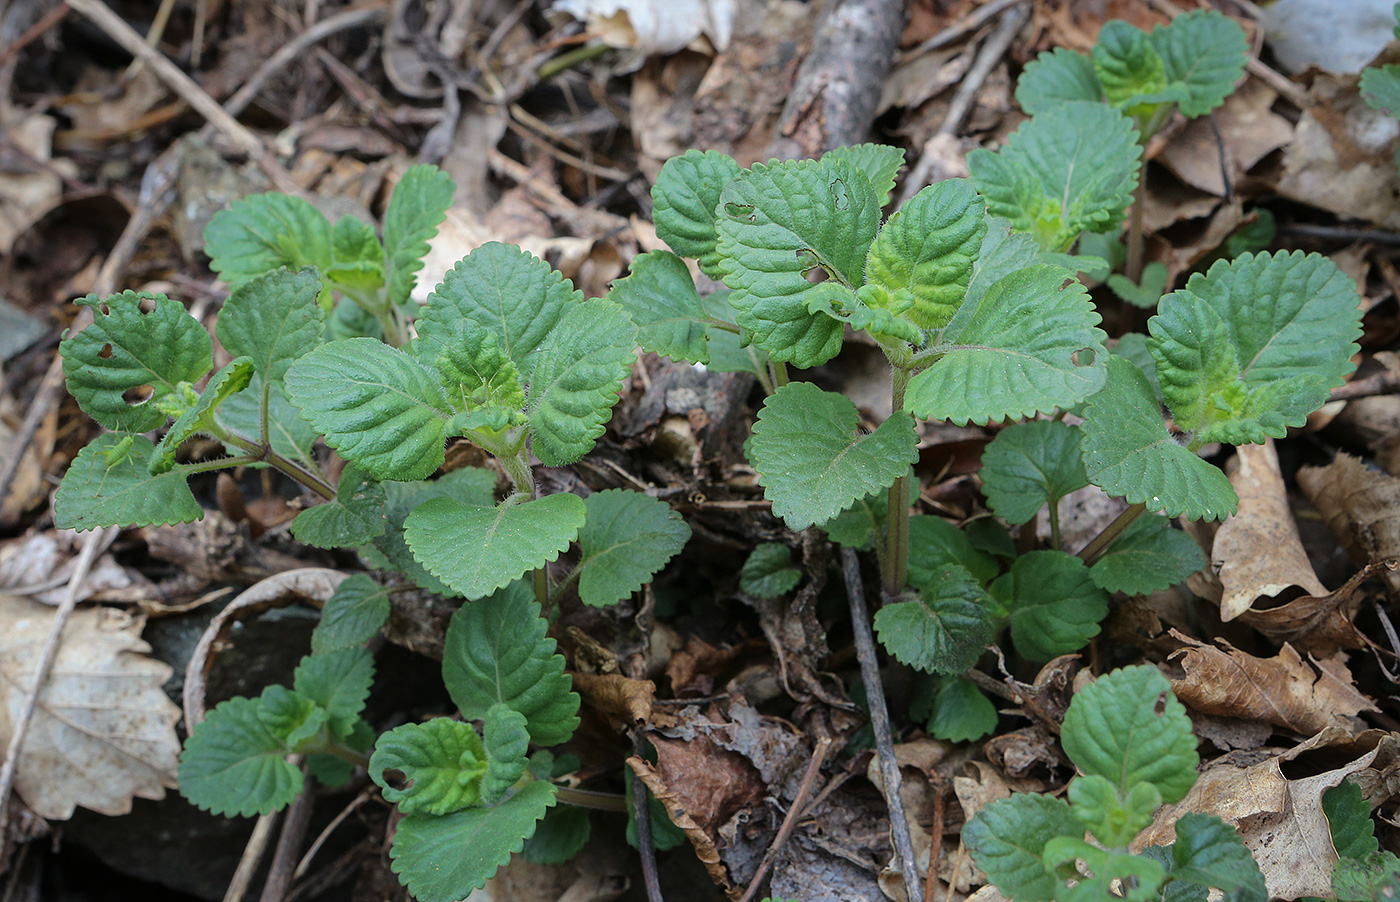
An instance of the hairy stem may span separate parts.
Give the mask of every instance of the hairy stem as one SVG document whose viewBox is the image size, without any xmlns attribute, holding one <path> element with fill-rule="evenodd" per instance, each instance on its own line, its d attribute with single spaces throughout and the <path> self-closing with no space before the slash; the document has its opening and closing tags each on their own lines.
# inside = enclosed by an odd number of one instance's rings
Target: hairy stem
<svg viewBox="0 0 1400 902">
<path fill-rule="evenodd" d="M 622 795 L 560 786 L 556 786 L 556 797 L 560 802 L 590 809 L 617 812 L 626 812 L 628 808 L 626 798 Z"/>
<path fill-rule="evenodd" d="M 1127 508 L 1087 545 L 1077 554 L 1087 565 L 1091 565 L 1101 558 L 1109 546 L 1134 522 L 1146 511 L 1145 503 L 1138 503 Z"/>
<path fill-rule="evenodd" d="M 254 442 L 211 423 L 205 430 L 221 442 L 240 448 L 246 452 L 248 460 L 237 459 L 209 462 L 216 465 L 205 468 L 214 469 L 246 463 L 263 462 L 286 475 L 326 500 L 335 500 L 336 490 L 324 478 L 279 455 L 267 444 Z"/>
<path fill-rule="evenodd" d="M 903 590 L 907 580 L 909 551 L 909 522 L 910 494 L 912 478 L 910 468 L 891 485 L 888 496 L 887 525 L 885 539 L 879 558 L 883 591 L 893 597 Z M 907 416 L 903 411 L 905 391 L 911 376 L 911 370 L 891 365 L 892 393 L 892 416 Z"/>
<path fill-rule="evenodd" d="M 1052 497 L 1048 506 L 1049 523 L 1051 534 L 1051 547 L 1057 550 L 1061 549 L 1061 534 L 1058 504 L 1059 498 Z"/>
</svg>

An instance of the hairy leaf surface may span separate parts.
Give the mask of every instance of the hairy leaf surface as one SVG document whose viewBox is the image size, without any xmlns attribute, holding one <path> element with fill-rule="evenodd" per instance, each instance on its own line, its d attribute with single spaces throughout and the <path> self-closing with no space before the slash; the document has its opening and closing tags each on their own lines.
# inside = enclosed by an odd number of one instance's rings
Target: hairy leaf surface
<svg viewBox="0 0 1400 902">
<path fill-rule="evenodd" d="M 716 212 L 722 190 L 742 171 L 736 161 L 716 151 L 701 151 L 693 149 L 667 161 L 663 166 L 651 191 L 653 202 L 653 217 L 658 237 L 680 255 L 696 259 L 703 273 L 717 280 L 722 277 L 717 249 Z"/>
<path fill-rule="evenodd" d="M 257 374 L 268 384 L 280 382 L 292 362 L 315 347 L 320 341 L 324 330 L 325 314 L 317 302 L 321 282 L 312 268 L 296 271 L 278 270 L 251 278 L 234 287 L 220 311 L 215 331 L 220 342 L 231 355 L 250 357 Z"/>
<path fill-rule="evenodd" d="M 638 342 L 644 349 L 678 361 L 709 364 L 710 358 L 707 342 L 711 321 L 684 261 L 675 254 L 660 249 L 635 256 L 629 267 L 629 276 L 613 282 L 607 298 L 621 306 L 638 328 Z"/>
<path fill-rule="evenodd" d="M 343 471 L 335 499 L 303 510 L 293 521 L 291 530 L 299 541 L 322 548 L 353 547 L 369 543 L 386 531 L 385 510 L 386 494 L 383 485 L 372 478 L 357 465 L 351 464 Z"/>
<path fill-rule="evenodd" d="M 585 499 L 586 518 L 578 536 L 581 556 L 576 569 L 580 599 L 592 607 L 610 605 L 630 596 L 681 551 L 691 534 L 689 526 L 666 502 L 637 492 L 618 489 L 596 492 Z"/>
<path fill-rule="evenodd" d="M 193 522 L 203 518 L 203 510 L 189 488 L 186 475 L 179 470 L 152 476 L 146 464 L 156 445 L 143 436 L 105 433 L 83 448 L 64 475 L 54 499 L 54 522 L 59 528 L 83 531 L 101 526 L 145 526 Z"/>
<path fill-rule="evenodd" d="M 1089 484 L 1081 454 L 1079 429 L 1058 421 L 1036 420 L 1013 425 L 1001 431 L 983 452 L 981 475 L 984 492 L 993 511 L 1013 526 L 1029 522 L 1044 505 L 1054 506 L 1065 496 Z"/>
<path fill-rule="evenodd" d="M 937 673 L 960 673 L 973 665 L 992 638 L 992 627 L 987 597 L 979 581 L 965 567 L 949 564 L 919 592 L 912 593 L 912 599 L 884 605 L 876 614 L 873 623 L 881 644 L 901 662 L 920 670 Z"/>
<path fill-rule="evenodd" d="M 888 205 L 898 174 L 904 163 L 904 150 L 895 146 L 870 143 L 843 145 L 827 151 L 821 159 L 827 163 L 841 161 L 866 175 L 877 193 L 881 207 Z"/>
<path fill-rule="evenodd" d="M 1221 105 L 1243 75 L 1250 51 L 1245 33 L 1236 22 L 1214 10 L 1196 10 L 1176 17 L 1169 25 L 1156 27 L 1150 36 L 1153 45 L 1162 58 L 1168 80 L 1175 85 L 1183 85 L 1187 96 L 1176 105 L 1188 119 L 1202 116 Z"/>
<path fill-rule="evenodd" d="M 324 272 L 333 264 L 332 227 L 323 214 L 304 199 L 280 193 L 267 193 L 247 196 L 214 215 L 204 230 L 204 250 L 211 257 L 210 268 L 232 285 L 285 266 L 291 269 L 313 266 Z"/>
<path fill-rule="evenodd" d="M 527 770 L 528 760 L 527 755 L 530 737 L 525 716 L 504 704 L 498 703 L 488 709 L 483 719 L 483 743 L 486 751 L 487 769 L 481 781 L 482 800 L 486 805 L 495 804 L 512 789 Z"/>
<path fill-rule="evenodd" d="M 323 605 L 320 622 L 312 633 L 312 651 L 317 654 L 341 649 L 357 647 L 370 640 L 387 621 L 390 613 L 390 604 L 387 588 L 378 584 L 367 574 L 360 573 L 349 576 L 338 585 L 332 595 Z"/>
<path fill-rule="evenodd" d="M 303 658 L 295 670 L 293 686 L 296 693 L 313 701 L 330 715 L 332 728 L 338 737 L 343 738 L 349 735 L 367 700 L 374 675 L 373 655 L 366 647 L 355 646 L 311 655 Z"/>
<path fill-rule="evenodd" d="M 1096 75 L 1092 58 L 1064 47 L 1058 47 L 1051 51 L 1042 53 L 1024 68 L 1018 80 L 1015 95 L 1016 100 L 1026 114 L 1036 116 L 1059 104 L 1073 101 L 1096 102 L 1103 100 L 1103 92 Z"/>
<path fill-rule="evenodd" d="M 786 544 L 775 542 L 767 542 L 757 545 L 740 570 L 740 591 L 758 598 L 776 598 L 793 589 L 801 579 L 801 571 L 793 565 L 791 551 Z"/>
<path fill-rule="evenodd" d="M 1108 614 L 1107 594 L 1093 583 L 1088 569 L 1080 559 L 1062 550 L 1030 551 L 1017 557 L 1009 572 L 992 584 L 991 592 L 1009 611 L 1011 635 L 1018 651 L 1029 660 L 1044 661 L 1077 651 L 1100 632 L 1099 624 Z"/>
<path fill-rule="evenodd" d="M 369 776 L 381 789 L 385 800 L 398 806 L 405 815 L 416 813 L 440 816 L 481 804 L 480 785 L 488 769 L 485 748 L 472 724 L 445 717 L 435 717 L 421 723 L 405 724 L 381 735 L 376 742 L 369 764 Z M 391 770 L 403 773 L 402 786 L 396 786 L 384 775 Z"/>
<path fill-rule="evenodd" d="M 1064 885 L 1042 859 L 1046 844 L 1058 837 L 1083 837 L 1083 827 L 1072 816 L 1065 800 L 1046 795 L 1018 793 L 995 801 L 977 813 L 964 828 L 963 839 L 975 863 L 1004 894 L 1021 902 L 1051 902 Z"/>
<path fill-rule="evenodd" d="M 445 172 L 432 165 L 414 165 L 406 171 L 396 186 L 385 214 L 384 225 L 384 252 L 389 300 L 393 303 L 402 303 L 408 299 L 429 248 L 429 242 L 437 233 L 437 229 L 453 201 L 455 185 Z"/>
<path fill-rule="evenodd" d="M 153 476 L 168 472 L 174 465 L 179 447 L 184 441 L 213 427 L 215 411 L 228 399 L 248 387 L 253 375 L 253 361 L 247 357 L 238 357 L 222 367 L 210 377 L 204 389 L 198 396 L 195 404 L 181 413 L 158 444 L 148 460 L 148 468 Z"/>
<path fill-rule="evenodd" d="M 1195 541 L 1183 531 L 1172 529 L 1165 517 L 1147 515 L 1139 518 L 1109 548 L 1108 552 L 1090 567 L 1093 582 L 1105 591 L 1129 594 L 1148 594 L 1180 583 L 1205 566 L 1204 556 Z"/>
<path fill-rule="evenodd" d="M 197 726 L 187 741 L 180 757 L 179 786 L 181 794 L 197 807 L 215 814 L 227 816 L 248 816 L 271 812 L 287 805 L 300 794 L 304 782 L 299 768 L 286 760 L 287 749 L 259 717 L 260 700 L 238 697 L 221 703 L 209 712 L 205 720 Z"/>
</svg>

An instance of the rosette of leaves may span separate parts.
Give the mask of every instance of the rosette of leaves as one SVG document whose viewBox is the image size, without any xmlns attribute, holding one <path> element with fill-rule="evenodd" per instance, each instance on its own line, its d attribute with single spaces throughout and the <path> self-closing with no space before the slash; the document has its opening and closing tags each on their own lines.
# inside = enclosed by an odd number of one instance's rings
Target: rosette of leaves
<svg viewBox="0 0 1400 902">
<path fill-rule="evenodd" d="M 1237 902 L 1263 902 L 1268 898 L 1262 873 L 1235 830 L 1214 815 L 1186 813 L 1176 822 L 1176 843 L 1130 852 L 1131 841 L 1150 824 L 1157 806 L 1181 800 L 1196 780 L 1197 755 L 1190 721 L 1165 677 L 1152 666 L 1135 666 L 1112 672 L 1076 693 L 1065 716 L 1061 735 L 1065 752 L 1078 770 L 1064 798 L 1019 793 L 995 802 L 978 812 L 965 827 L 963 838 L 976 863 L 1000 891 L 1017 902 L 1127 899 L 1136 902 L 1162 898 L 1205 899 L 1212 889 Z"/>
</svg>

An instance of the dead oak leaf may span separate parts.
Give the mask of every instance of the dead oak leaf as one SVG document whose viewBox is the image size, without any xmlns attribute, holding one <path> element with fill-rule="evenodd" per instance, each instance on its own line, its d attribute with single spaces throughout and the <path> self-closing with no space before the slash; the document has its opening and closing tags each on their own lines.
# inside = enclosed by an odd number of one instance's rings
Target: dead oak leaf
<svg viewBox="0 0 1400 902">
<path fill-rule="evenodd" d="M 167 664 L 145 657 L 151 648 L 139 638 L 141 621 L 113 608 L 77 609 L 66 626 L 52 671 L 40 695 L 18 763 L 14 790 L 37 814 L 50 819 L 68 819 L 78 805 L 106 815 L 129 813 L 133 797 L 161 799 L 167 787 L 175 787 L 179 744 L 173 727 L 181 713 L 160 688 L 173 672 Z M 5 700 L 0 712 L 0 743 L 9 743 L 15 714 L 23 705 L 52 622 L 53 609 L 26 599 L 0 595 L 0 688 Z"/>
<path fill-rule="evenodd" d="M 1362 565 L 1400 557 L 1400 478 L 1370 470 L 1360 459 L 1340 452 L 1331 464 L 1323 467 L 1302 467 L 1298 474 L 1299 484 L 1347 551 L 1353 562 Z M 1400 592 L 1400 573 L 1387 573 L 1385 577 L 1393 598 Z"/>
</svg>

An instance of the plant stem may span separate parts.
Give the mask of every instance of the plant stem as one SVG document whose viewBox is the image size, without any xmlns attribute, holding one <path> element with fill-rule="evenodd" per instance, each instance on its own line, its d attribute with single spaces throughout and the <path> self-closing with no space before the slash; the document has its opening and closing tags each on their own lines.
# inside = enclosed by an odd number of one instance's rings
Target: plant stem
<svg viewBox="0 0 1400 902">
<path fill-rule="evenodd" d="M 209 462 L 214 465 L 204 469 L 217 469 L 247 463 L 263 462 L 283 473 L 326 500 L 335 500 L 337 490 L 317 474 L 309 472 L 297 464 L 272 451 L 270 444 L 260 444 L 228 431 L 214 424 L 209 424 L 206 430 L 220 441 L 244 450 L 248 457 L 247 461 L 238 458 Z"/>
<path fill-rule="evenodd" d="M 779 362 L 774 362 L 770 360 L 768 364 L 771 379 L 775 390 L 789 384 L 789 377 L 785 363 Z"/>
<path fill-rule="evenodd" d="M 558 801 L 580 807 L 597 810 L 625 813 L 628 809 L 627 801 L 623 795 L 560 786 L 556 786 L 556 796 Z"/>
<path fill-rule="evenodd" d="M 1049 522 L 1051 533 L 1051 547 L 1057 550 L 1061 549 L 1061 538 L 1060 523 L 1058 507 L 1059 499 L 1052 496 L 1048 507 Z"/>
<path fill-rule="evenodd" d="M 903 590 L 907 580 L 909 549 L 909 518 L 911 479 L 912 467 L 891 485 L 888 496 L 886 537 L 879 559 L 881 572 L 882 588 L 887 595 L 894 596 Z M 892 416 L 909 416 L 903 412 L 905 392 L 911 376 L 911 370 L 891 365 L 892 393 Z"/>
<path fill-rule="evenodd" d="M 1087 565 L 1091 565 L 1101 558 L 1111 543 L 1116 539 L 1135 521 L 1146 511 L 1145 503 L 1138 503 L 1127 508 L 1087 545 L 1077 554 Z"/>
<path fill-rule="evenodd" d="M 1145 239 L 1144 234 L 1144 212 L 1146 169 L 1145 161 L 1140 170 L 1131 211 L 1124 275 L 1135 284 L 1139 284 L 1142 277 Z"/>
<path fill-rule="evenodd" d="M 561 54 L 542 64 L 538 70 L 537 74 L 540 81 L 546 81 L 558 74 L 586 61 L 599 57 L 612 49 L 609 45 L 600 42 L 583 45 Z"/>
</svg>

